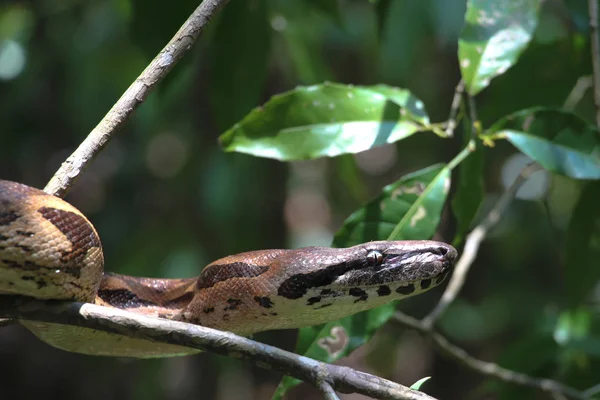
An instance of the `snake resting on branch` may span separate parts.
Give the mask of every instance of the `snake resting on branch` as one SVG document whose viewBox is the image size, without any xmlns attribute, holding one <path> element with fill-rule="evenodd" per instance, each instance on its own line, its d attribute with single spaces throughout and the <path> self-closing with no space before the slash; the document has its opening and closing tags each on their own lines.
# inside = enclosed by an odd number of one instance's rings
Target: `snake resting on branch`
<svg viewBox="0 0 600 400">
<path fill-rule="evenodd" d="M 310 247 L 291 250 L 260 250 L 231 255 L 213 262 L 205 267 L 198 277 L 183 279 L 146 278 L 104 273 L 101 243 L 95 228 L 81 212 L 63 200 L 22 184 L 0 180 L 0 295 L 16 295 L 36 298 L 88 302 L 150 316 L 186 322 L 245 335 L 267 330 L 296 328 L 323 323 L 423 292 L 441 283 L 452 269 L 458 254 L 449 244 L 432 241 L 374 241 L 347 248 Z M 152 342 L 87 328 L 28 320 L 19 320 L 24 325 L 42 340 L 56 347 L 85 354 L 139 357 L 160 357 L 189 354 L 199 350 L 173 345 Z"/>
</svg>

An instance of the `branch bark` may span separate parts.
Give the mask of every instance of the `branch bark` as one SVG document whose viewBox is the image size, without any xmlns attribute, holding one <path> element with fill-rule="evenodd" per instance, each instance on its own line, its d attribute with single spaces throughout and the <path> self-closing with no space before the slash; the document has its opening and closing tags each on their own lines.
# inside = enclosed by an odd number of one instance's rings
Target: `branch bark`
<svg viewBox="0 0 600 400">
<path fill-rule="evenodd" d="M 343 393 L 358 393 L 378 399 L 429 400 L 435 399 L 423 393 L 384 379 L 346 367 L 327 364 L 226 332 L 187 323 L 143 316 L 125 311 L 86 303 L 68 302 L 47 302 L 16 296 L 0 296 L 0 318 L 15 318 L 77 326 L 100 330 L 136 338 L 188 347 L 248 361 L 259 367 L 275 370 L 313 384 L 333 397 L 333 390 Z"/>
<path fill-rule="evenodd" d="M 175 35 L 124 93 L 99 123 L 73 153 L 66 160 L 44 188 L 45 192 L 63 198 L 86 167 L 105 146 L 117 130 L 121 128 L 138 106 L 143 103 L 154 88 L 173 68 L 176 64 L 192 46 L 212 18 L 229 0 L 204 0 L 190 16 Z"/>
</svg>

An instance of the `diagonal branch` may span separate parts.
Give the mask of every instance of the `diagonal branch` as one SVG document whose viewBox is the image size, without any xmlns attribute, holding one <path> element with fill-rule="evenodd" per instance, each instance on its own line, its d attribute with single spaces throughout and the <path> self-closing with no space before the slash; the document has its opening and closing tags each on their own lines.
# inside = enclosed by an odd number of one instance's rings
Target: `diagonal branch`
<svg viewBox="0 0 600 400">
<path fill-rule="evenodd" d="M 124 93 L 87 137 L 71 155 L 66 160 L 44 188 L 46 192 L 63 198 L 85 168 L 104 147 L 119 128 L 124 124 L 139 105 L 143 103 L 153 89 L 173 68 L 176 64 L 192 46 L 212 18 L 229 0 L 204 0 L 190 16 L 175 35 Z"/>
<path fill-rule="evenodd" d="M 0 296 L 0 317 L 18 318 L 77 326 L 120 334 L 130 337 L 194 348 L 248 361 L 259 367 L 275 370 L 313 384 L 318 387 L 333 399 L 333 390 L 343 393 L 358 393 L 379 399 L 433 400 L 430 396 L 393 382 L 346 367 L 327 364 L 226 332 L 187 323 L 157 318 L 153 318 L 121 310 L 86 303 L 66 302 L 47 302 L 16 296 Z"/>
<path fill-rule="evenodd" d="M 467 236 L 463 253 L 456 265 L 449 283 L 442 297 L 435 308 L 422 321 L 425 327 L 432 328 L 440 316 L 445 312 L 447 308 L 454 300 L 462 288 L 468 272 L 477 255 L 479 247 L 489 230 L 499 221 L 502 214 L 506 209 L 512 200 L 518 190 L 531 174 L 541 169 L 540 164 L 531 163 L 524 168 L 512 184 L 502 195 L 483 221 Z"/>
<path fill-rule="evenodd" d="M 423 334 L 430 337 L 438 348 L 448 355 L 462 364 L 478 373 L 510 383 L 532 388 L 553 394 L 560 394 L 575 399 L 584 399 L 588 398 L 587 391 L 582 392 L 574 388 L 550 379 L 532 377 L 522 373 L 504 368 L 494 363 L 480 360 L 468 354 L 466 351 L 451 343 L 445 337 L 439 333 L 431 331 L 429 327 L 424 324 L 424 321 L 420 321 L 402 313 L 398 312 L 395 316 L 395 320 L 405 326 L 418 331 Z"/>
</svg>

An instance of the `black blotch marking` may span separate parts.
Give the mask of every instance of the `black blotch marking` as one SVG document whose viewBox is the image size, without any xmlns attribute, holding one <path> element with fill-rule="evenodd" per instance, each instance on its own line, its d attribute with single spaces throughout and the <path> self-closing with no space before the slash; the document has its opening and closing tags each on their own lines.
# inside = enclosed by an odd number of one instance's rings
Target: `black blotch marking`
<svg viewBox="0 0 600 400">
<path fill-rule="evenodd" d="M 215 308 L 213 307 L 208 307 L 203 309 L 203 312 L 207 314 L 214 312 Z"/>
<path fill-rule="evenodd" d="M 421 282 L 421 287 L 422 289 L 426 289 L 430 287 L 431 283 L 431 279 L 423 279 Z"/>
<path fill-rule="evenodd" d="M 327 303 L 315 308 L 316 309 L 322 309 L 333 305 L 333 303 Z"/>
<path fill-rule="evenodd" d="M 321 301 L 321 296 L 315 296 L 317 297 L 312 297 L 308 299 L 307 304 L 308 306 L 312 305 Z"/>
<path fill-rule="evenodd" d="M 415 287 L 414 284 L 411 283 L 406 286 L 399 286 L 396 290 L 396 292 L 400 294 L 407 295 L 412 293 L 415 291 Z"/>
<path fill-rule="evenodd" d="M 179 308 L 183 306 L 183 305 L 187 305 L 193 298 L 195 293 L 191 292 L 187 292 L 185 293 L 172 299 L 166 300 L 161 302 L 160 305 L 161 305 L 167 308 Z"/>
<path fill-rule="evenodd" d="M 0 235 L 0 241 L 6 241 L 10 238 L 1 234 Z"/>
<path fill-rule="evenodd" d="M 23 251 L 28 253 L 31 252 L 32 252 L 32 248 L 30 246 L 19 244 L 15 244 L 14 247 L 22 249 Z"/>
<path fill-rule="evenodd" d="M 307 292 L 309 288 L 326 286 L 330 284 L 338 277 L 349 271 L 363 268 L 367 266 L 366 260 L 360 259 L 328 266 L 317 271 L 304 274 L 297 274 L 293 275 L 282 282 L 278 289 L 278 295 L 291 299 L 297 299 L 303 297 Z"/>
<path fill-rule="evenodd" d="M 71 251 L 62 251 L 61 262 L 66 263 L 72 263 L 75 265 L 80 265 L 90 249 L 100 246 L 100 242 L 98 237 L 89 222 L 82 216 L 73 212 L 58 209 L 49 207 L 41 207 L 38 211 L 41 215 L 63 233 L 72 245 Z"/>
<path fill-rule="evenodd" d="M 26 260 L 21 263 L 13 260 L 3 259 L 0 262 L 11 268 L 16 268 L 16 269 L 32 271 L 43 270 L 58 270 L 63 273 L 71 275 L 79 279 L 81 272 L 79 268 L 64 267 L 56 266 L 48 266 L 40 265 L 30 261 Z M 70 284 L 76 285 L 76 282 L 70 282 Z"/>
<path fill-rule="evenodd" d="M 360 301 L 365 301 L 369 298 L 367 292 L 359 288 L 350 288 L 348 293 L 352 296 L 357 297 L 359 298 L 355 300 L 355 304 L 356 303 Z"/>
<path fill-rule="evenodd" d="M 272 316 L 276 316 L 279 315 L 275 312 L 271 312 L 270 315 Z"/>
<path fill-rule="evenodd" d="M 197 287 L 200 289 L 213 287 L 215 284 L 234 278 L 249 278 L 258 276 L 268 271 L 270 267 L 267 265 L 255 265 L 242 262 L 233 262 L 235 263 L 210 265 L 202 271 L 197 281 Z"/>
<path fill-rule="evenodd" d="M 18 235 L 28 237 L 32 237 L 36 234 L 33 232 L 20 230 L 16 230 L 15 233 Z"/>
<path fill-rule="evenodd" d="M 331 294 L 332 292 L 332 290 L 330 289 L 323 289 L 320 294 L 322 295 L 320 296 L 326 296 Z"/>
<path fill-rule="evenodd" d="M 23 276 L 22 275 L 21 280 L 26 281 L 32 281 L 36 283 L 38 289 L 40 289 L 47 286 L 47 284 L 43 279 L 31 276 Z"/>
<path fill-rule="evenodd" d="M 386 296 L 391 294 L 391 290 L 389 286 L 383 285 L 377 289 L 377 292 L 379 296 Z"/>
<path fill-rule="evenodd" d="M 260 306 L 264 308 L 271 308 L 274 304 L 269 297 L 267 297 L 255 296 L 254 299 L 258 304 Z"/>
<path fill-rule="evenodd" d="M 17 213 L 13 212 L 0 212 L 0 226 L 5 226 L 10 224 L 20 217 Z"/>
<path fill-rule="evenodd" d="M 243 302 L 241 301 L 243 300 L 230 298 L 230 299 L 227 300 L 228 306 L 224 308 L 224 311 L 229 310 L 236 310 L 238 306 L 240 306 Z"/>
<path fill-rule="evenodd" d="M 137 308 L 147 306 L 153 306 L 157 305 L 153 302 L 140 298 L 134 293 L 127 289 L 102 289 L 98 291 L 98 296 L 104 301 L 112 306 L 116 308 L 124 309 L 133 308 Z"/>
</svg>

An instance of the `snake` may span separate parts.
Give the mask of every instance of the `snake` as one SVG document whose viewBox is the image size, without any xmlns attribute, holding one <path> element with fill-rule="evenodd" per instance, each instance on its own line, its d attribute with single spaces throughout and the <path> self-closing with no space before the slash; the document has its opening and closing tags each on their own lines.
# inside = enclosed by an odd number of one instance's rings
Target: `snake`
<svg viewBox="0 0 600 400">
<path fill-rule="evenodd" d="M 0 180 L 0 296 L 20 296 L 44 300 L 61 300 L 95 304 L 152 317 L 185 322 L 248 336 L 261 331 L 298 328 L 321 324 L 424 292 L 442 283 L 455 264 L 457 252 L 450 244 L 430 240 L 372 241 L 346 248 L 312 247 L 250 251 L 224 257 L 206 265 L 197 277 L 177 279 L 137 277 L 104 272 L 104 257 L 99 235 L 85 215 L 66 201 L 25 184 Z M 114 333 L 63 324 L 19 319 L 20 323 L 46 343 L 64 350 L 85 354 L 145 358 L 184 355 L 200 351 L 186 347 L 132 338 Z"/>
</svg>

